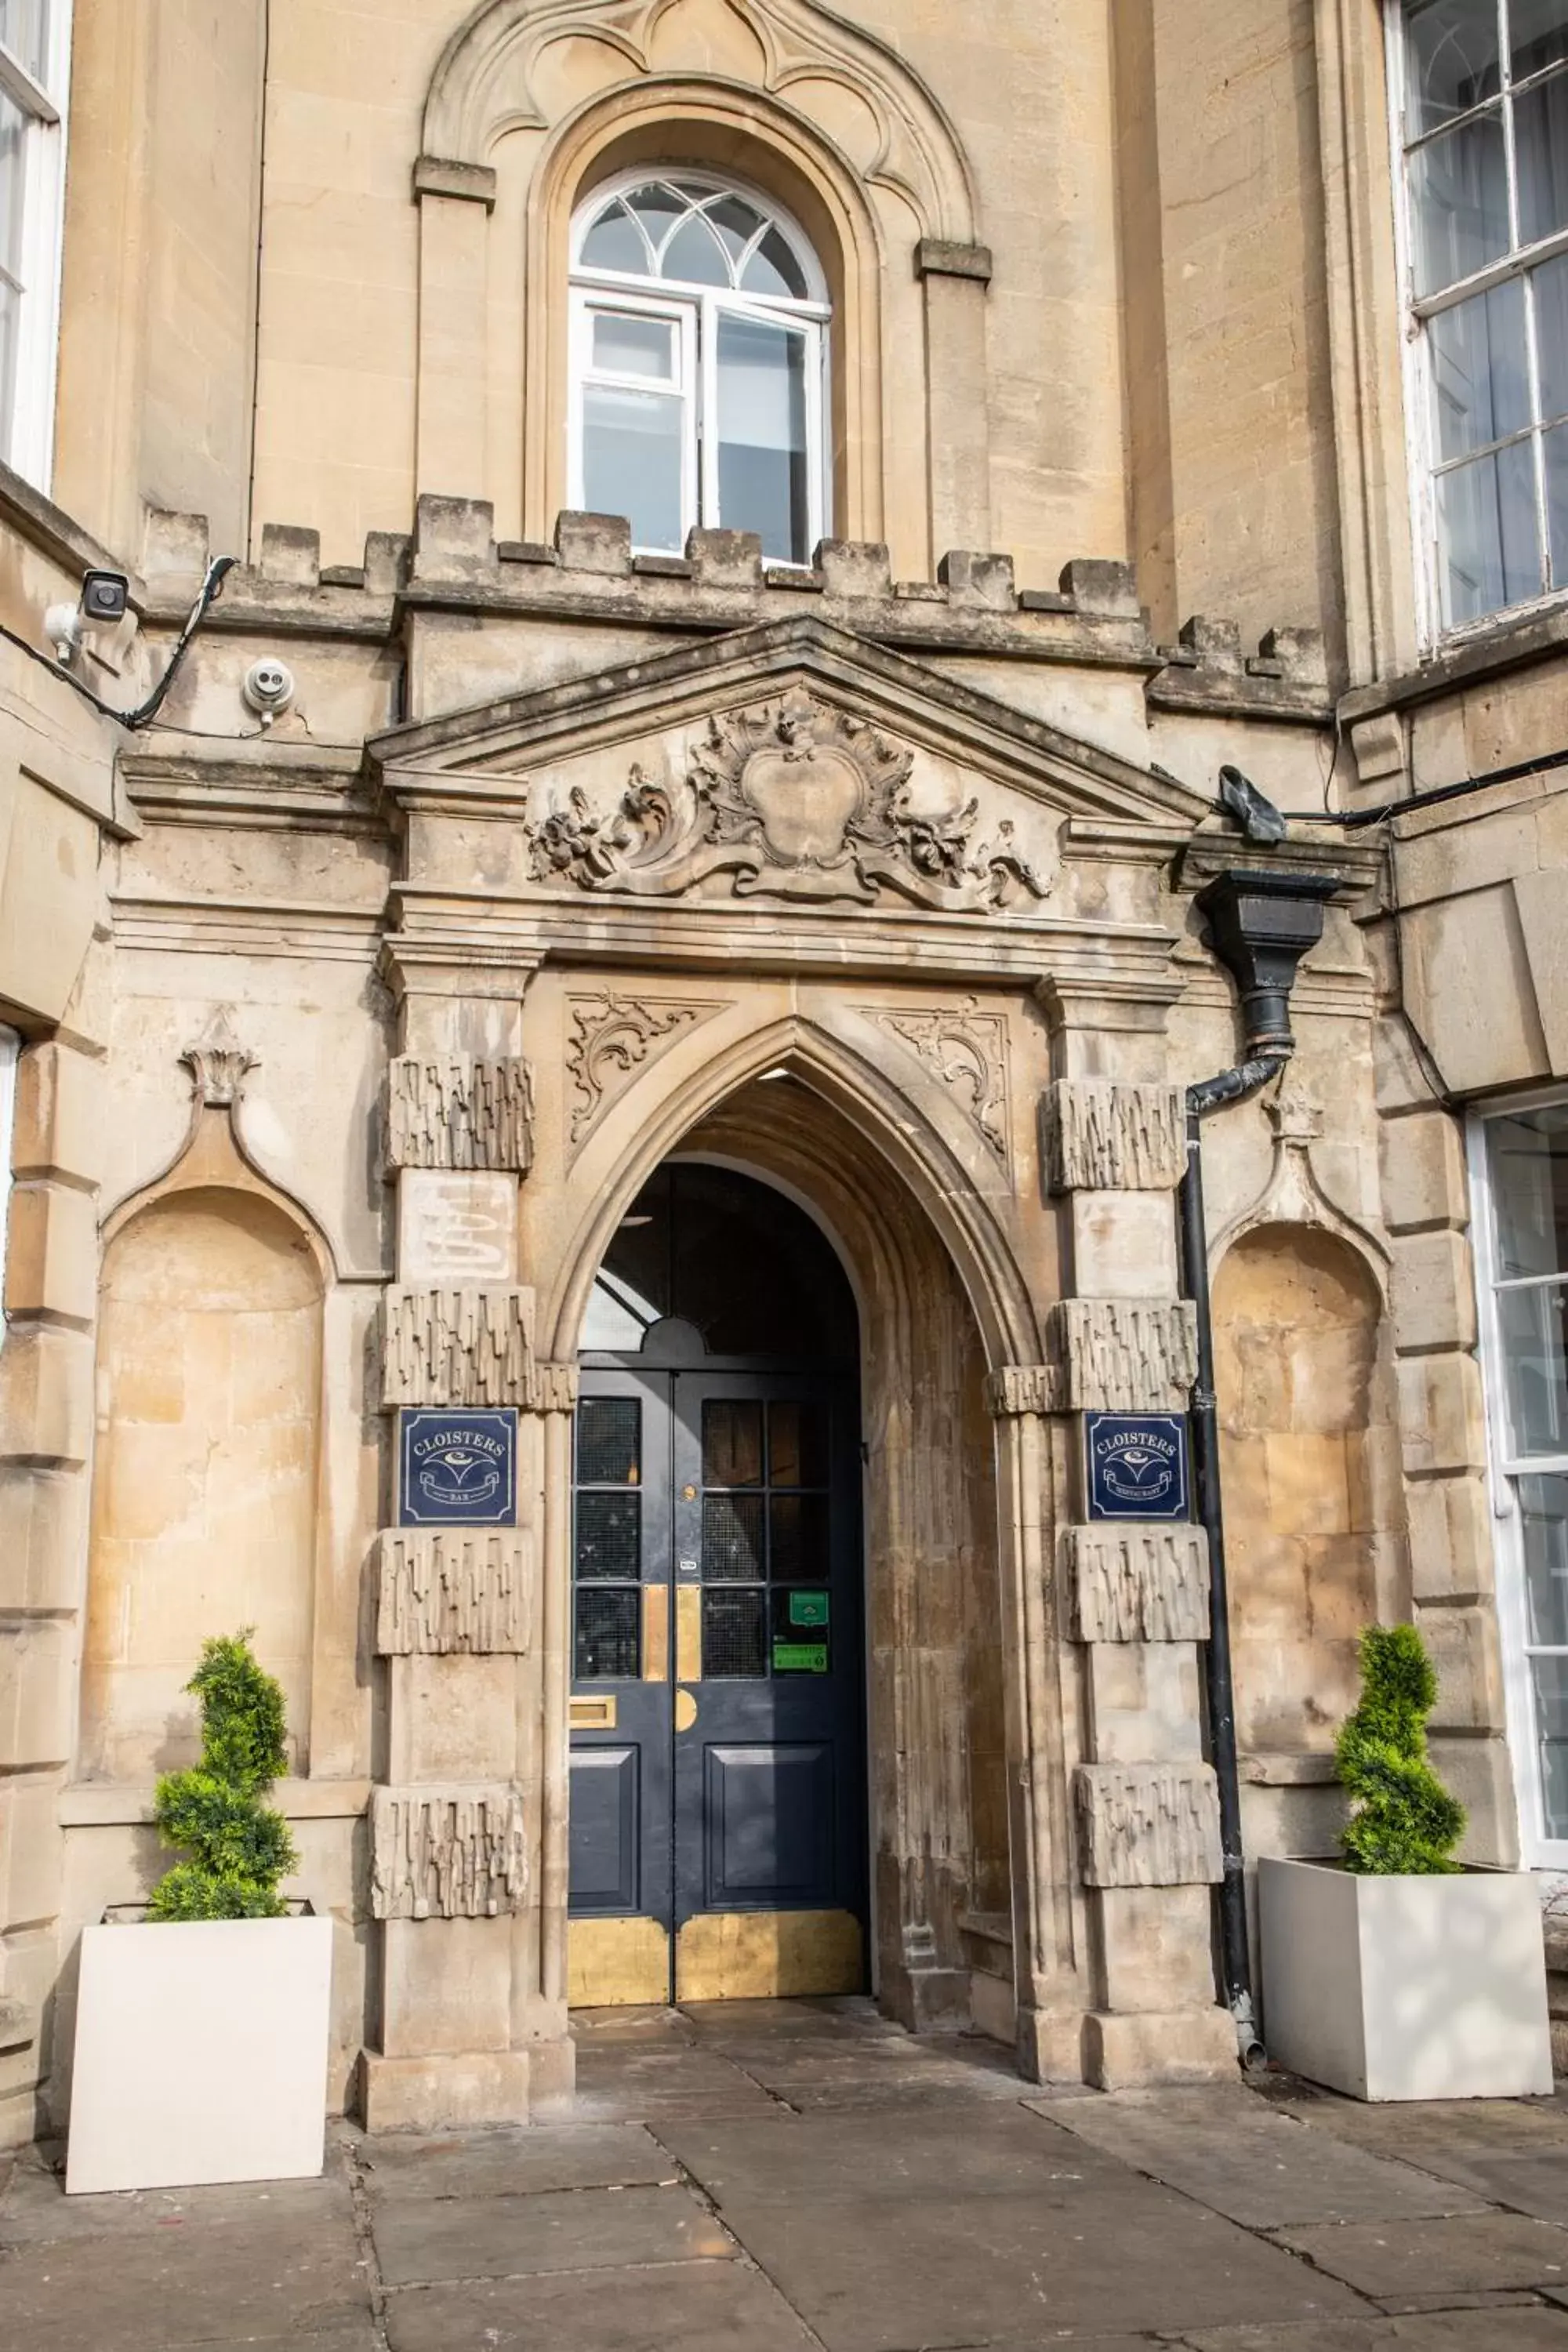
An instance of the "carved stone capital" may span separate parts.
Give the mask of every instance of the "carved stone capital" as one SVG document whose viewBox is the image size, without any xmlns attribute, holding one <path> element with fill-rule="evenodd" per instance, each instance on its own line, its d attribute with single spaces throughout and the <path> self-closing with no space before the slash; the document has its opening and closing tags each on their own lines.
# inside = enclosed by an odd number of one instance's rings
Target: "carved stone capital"
<svg viewBox="0 0 1568 2352">
<path fill-rule="evenodd" d="M 533 1605 L 534 1552 L 531 1530 L 476 1528 L 385 1529 L 377 1536 L 374 1556 L 377 1594 L 377 1654 L 522 1654 L 531 1645 Z"/>
<path fill-rule="evenodd" d="M 372 1915 L 378 1919 L 474 1918 L 514 1913 L 522 1907 L 526 1896 L 528 1833 L 521 1796 L 515 1785 L 502 1782 L 375 1789 L 372 1793 Z"/>
<path fill-rule="evenodd" d="M 1179 1184 L 1185 1166 L 1185 1121 L 1183 1092 L 1175 1087 L 1093 1079 L 1055 1081 L 1040 1098 L 1041 1150 L 1048 1190 L 1055 1195 L 1079 1190 L 1165 1190 Z"/>
<path fill-rule="evenodd" d="M 528 1171 L 532 1157 L 533 1096 L 530 1066 L 519 1056 L 488 1060 L 464 1056 L 440 1059 L 405 1054 L 391 1062 L 388 1085 L 387 1160 L 391 1169 L 409 1168 Z"/>
<path fill-rule="evenodd" d="M 1196 1372 L 1195 1307 L 1187 1301 L 1156 1302 L 1068 1298 L 1053 1304 L 1047 1318 L 1047 1345 L 1051 1359 L 1061 1367 L 1062 1411 L 1185 1411 Z"/>
<path fill-rule="evenodd" d="M 988 1409 L 997 1418 L 1034 1413 L 1044 1414 L 1060 1411 L 1061 1373 L 1054 1364 L 1000 1367 L 987 1377 L 985 1393 Z"/>
<path fill-rule="evenodd" d="M 546 1410 L 555 1402 L 557 1367 L 539 1367 L 533 1352 L 534 1293 L 531 1288 L 502 1285 L 418 1286 L 392 1286 L 385 1296 L 384 1331 L 383 1402 L 385 1408 L 411 1405 L 439 1407 L 516 1406 Z"/>
<path fill-rule="evenodd" d="M 1217 1790 L 1214 1771 L 1206 1764 L 1147 1764 L 1079 1766 L 1073 1782 L 1082 1883 L 1090 1887 L 1164 1886 L 1217 1883 L 1223 1875 Z"/>
<path fill-rule="evenodd" d="M 1206 1641 L 1209 1630 L 1209 1580 L 1205 1533 L 1198 1527 L 1126 1522 L 1072 1526 L 1062 1529 L 1061 1547 L 1075 1639 L 1087 1643 L 1173 1643 Z"/>
<path fill-rule="evenodd" d="M 233 1028 L 230 1006 L 219 1006 L 200 1038 L 185 1048 L 179 1058 L 192 1071 L 196 1108 L 234 1108 L 239 1102 L 247 1075 L 258 1066 L 258 1057 L 240 1043 Z"/>
</svg>

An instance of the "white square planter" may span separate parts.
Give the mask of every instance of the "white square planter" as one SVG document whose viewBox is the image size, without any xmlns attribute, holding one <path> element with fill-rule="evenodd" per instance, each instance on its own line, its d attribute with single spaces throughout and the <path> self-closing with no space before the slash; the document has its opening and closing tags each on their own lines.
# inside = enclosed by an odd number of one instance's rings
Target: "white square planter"
<svg viewBox="0 0 1568 2352">
<path fill-rule="evenodd" d="M 1479 1872 L 1435 1876 L 1366 1876 L 1320 1864 L 1263 1858 L 1258 1866 L 1264 2034 L 1270 2058 L 1304 2077 L 1370 2101 L 1551 2095 L 1552 2083 L 1541 1908 L 1530 1874 Z"/>
<path fill-rule="evenodd" d="M 332 1932 L 330 1916 L 215 1922 L 89 1926 L 82 1934 L 67 2172 L 68 2193 L 316 2176 L 323 2168 Z"/>
</svg>

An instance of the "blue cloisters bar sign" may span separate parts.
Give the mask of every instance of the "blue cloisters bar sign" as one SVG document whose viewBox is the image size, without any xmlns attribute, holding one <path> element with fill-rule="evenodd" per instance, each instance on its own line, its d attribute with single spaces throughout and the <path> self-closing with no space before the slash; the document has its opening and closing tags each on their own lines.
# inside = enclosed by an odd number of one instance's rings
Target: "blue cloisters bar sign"
<svg viewBox="0 0 1568 2352">
<path fill-rule="evenodd" d="M 1098 1413 L 1086 1415 L 1089 1518 L 1094 1519 L 1183 1520 L 1189 1514 L 1188 1436 L 1184 1415 Z"/>
<path fill-rule="evenodd" d="M 469 1525 L 513 1525 L 516 1517 L 516 1414 L 510 1410 L 456 1412 L 405 1408 L 400 1414 L 400 1489 L 398 1523 L 403 1526 Z"/>
</svg>

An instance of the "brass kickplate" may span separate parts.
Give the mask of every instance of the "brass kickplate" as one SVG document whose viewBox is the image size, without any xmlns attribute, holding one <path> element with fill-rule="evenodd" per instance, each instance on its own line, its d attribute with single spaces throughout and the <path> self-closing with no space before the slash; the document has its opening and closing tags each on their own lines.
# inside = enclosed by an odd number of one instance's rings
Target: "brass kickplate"
<svg viewBox="0 0 1568 2352">
<path fill-rule="evenodd" d="M 569 1725 L 572 1729 L 611 1729 L 616 1727 L 617 1713 L 617 1700 L 614 1695 L 573 1697 L 569 1701 Z"/>
</svg>

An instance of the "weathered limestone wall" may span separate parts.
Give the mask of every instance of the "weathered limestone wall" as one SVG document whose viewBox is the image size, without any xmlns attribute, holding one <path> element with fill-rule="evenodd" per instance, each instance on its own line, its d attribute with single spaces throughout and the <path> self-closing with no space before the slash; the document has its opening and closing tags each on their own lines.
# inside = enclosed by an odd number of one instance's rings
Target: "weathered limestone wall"
<svg viewBox="0 0 1568 2352">
<path fill-rule="evenodd" d="M 68 181 L 55 493 L 84 524 L 132 559 L 140 555 L 143 506 L 205 512 L 219 544 L 238 552 L 245 546 L 257 375 L 256 302 L 264 69 L 268 36 L 267 0 L 81 0 L 73 16 L 71 155 Z"/>
</svg>

